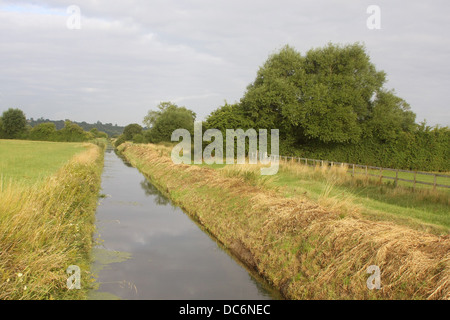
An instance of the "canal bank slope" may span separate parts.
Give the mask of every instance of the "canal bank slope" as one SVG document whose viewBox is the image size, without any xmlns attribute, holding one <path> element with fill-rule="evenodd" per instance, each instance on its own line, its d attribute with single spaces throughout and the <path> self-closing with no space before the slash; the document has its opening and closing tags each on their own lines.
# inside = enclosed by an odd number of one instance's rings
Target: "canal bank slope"
<svg viewBox="0 0 450 320">
<path fill-rule="evenodd" d="M 75 156 L 55 173 L 36 185 L 11 184 L 0 190 L 0 300 L 47 300 L 86 299 L 91 277 L 90 269 L 91 251 L 93 241 L 92 236 L 94 231 L 95 214 L 100 186 L 100 180 L 103 167 L 104 144 L 95 145 L 85 143 L 85 150 Z M 79 290 L 68 290 L 67 281 L 69 276 L 66 270 L 72 265 L 79 267 L 81 281 Z M 75 276 L 71 282 L 78 289 Z"/>
<path fill-rule="evenodd" d="M 221 169 L 216 170 L 195 165 L 175 165 L 170 158 L 170 149 L 164 146 L 146 145 L 135 145 L 126 143 L 119 146 L 119 150 L 131 164 L 147 175 L 156 186 L 202 225 L 249 267 L 255 270 L 266 279 L 288 299 L 450 299 L 450 236 L 436 236 L 387 222 L 376 222 L 365 219 L 357 212 L 341 212 L 324 208 L 302 196 L 287 198 L 275 190 L 267 189 L 244 176 L 231 174 Z M 369 266 L 377 266 L 380 271 L 381 288 L 370 290 L 368 284 L 376 275 L 367 273 Z"/>
</svg>

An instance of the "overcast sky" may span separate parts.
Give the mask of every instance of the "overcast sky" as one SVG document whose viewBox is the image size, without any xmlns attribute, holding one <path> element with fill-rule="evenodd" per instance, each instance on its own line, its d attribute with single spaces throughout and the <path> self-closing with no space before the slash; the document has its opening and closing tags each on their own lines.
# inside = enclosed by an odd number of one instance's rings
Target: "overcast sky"
<svg viewBox="0 0 450 320">
<path fill-rule="evenodd" d="M 69 119 L 79 121 L 111 123 L 121 125 L 142 121 L 148 110 L 154 109 L 160 101 L 171 101 L 197 112 L 197 119 L 201 120 L 226 101 L 232 103 L 242 98 L 248 84 L 254 80 L 258 69 L 271 54 L 288 43 L 304 55 L 310 48 L 323 47 L 328 43 L 345 44 L 357 42 L 364 44 L 377 70 L 384 70 L 388 77 L 387 89 L 394 88 L 397 94 L 408 102 L 417 116 L 417 123 L 425 119 L 429 125 L 450 125 L 450 114 L 448 104 L 450 88 L 450 1 L 377 1 L 337 0 L 333 1 L 245 0 L 134 0 L 0 1 L 0 112 L 12 107 L 22 109 L 29 118 Z M 369 5 L 378 5 L 381 11 L 380 29 L 369 29 L 367 25 Z M 80 29 L 76 29 L 78 20 L 67 10 L 70 5 L 76 5 L 81 11 Z"/>
</svg>

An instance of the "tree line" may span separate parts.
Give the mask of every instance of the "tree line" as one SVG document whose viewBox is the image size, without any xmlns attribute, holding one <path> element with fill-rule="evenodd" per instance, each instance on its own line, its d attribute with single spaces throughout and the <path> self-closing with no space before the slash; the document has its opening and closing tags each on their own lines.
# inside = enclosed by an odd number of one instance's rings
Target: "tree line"
<svg viewBox="0 0 450 320">
<path fill-rule="evenodd" d="M 448 127 L 429 126 L 425 123 L 416 123 L 416 116 L 409 104 L 392 90 L 385 89 L 386 73 L 376 69 L 362 44 L 337 45 L 330 43 L 322 48 L 314 48 L 302 54 L 288 45 L 270 56 L 257 72 L 255 80 L 249 84 L 241 100 L 233 104 L 226 103 L 212 112 L 203 123 L 203 129 L 220 129 L 225 136 L 225 129 L 280 129 L 280 154 L 336 161 L 415 170 L 450 171 L 450 131 Z M 171 140 L 171 133 L 178 128 L 184 128 L 192 132 L 196 114 L 190 110 L 169 102 L 161 102 L 155 111 L 151 110 L 143 120 L 146 130 L 138 124 L 132 124 L 115 144 L 128 140 L 157 143 Z"/>
<path fill-rule="evenodd" d="M 124 127 L 116 124 L 108 123 L 103 123 L 100 121 L 93 123 L 88 123 L 84 121 L 81 122 L 73 121 L 71 122 L 78 125 L 85 131 L 89 131 L 93 129 L 97 129 L 99 131 L 104 132 L 110 137 L 117 137 L 123 133 Z M 65 124 L 65 120 L 54 120 L 46 119 L 42 118 L 35 119 L 31 118 L 27 120 L 29 125 L 32 127 L 44 123 L 54 123 L 57 130 L 64 128 Z"/>
<path fill-rule="evenodd" d="M 18 139 L 44 141 L 67 142 L 82 142 L 91 140 L 97 138 L 108 138 L 108 135 L 104 132 L 100 131 L 96 128 L 92 128 L 90 131 L 86 131 L 77 124 L 69 120 L 64 121 L 64 126 L 57 130 L 56 124 L 53 122 L 41 122 L 33 127 L 29 124 L 23 111 L 19 109 L 11 108 L 3 112 L 0 118 L 0 139 Z"/>
</svg>

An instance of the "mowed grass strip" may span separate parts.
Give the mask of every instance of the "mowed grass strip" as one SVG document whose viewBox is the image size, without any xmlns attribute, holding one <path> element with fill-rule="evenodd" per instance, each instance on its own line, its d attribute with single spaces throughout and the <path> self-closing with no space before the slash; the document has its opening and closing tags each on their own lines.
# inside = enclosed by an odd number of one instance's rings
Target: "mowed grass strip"
<svg viewBox="0 0 450 320">
<path fill-rule="evenodd" d="M 59 168 L 70 160 L 76 154 L 86 150 L 84 143 L 45 142 L 37 141 L 7 140 L 0 140 L 0 187 L 4 187 L 10 183 L 15 183 L 19 182 L 27 185 L 31 185 L 37 182 L 43 181 L 44 178 L 55 173 Z"/>
<path fill-rule="evenodd" d="M 337 167 L 330 169 L 318 167 L 314 168 L 295 163 L 282 163 L 279 172 L 270 185 L 279 189 L 288 197 L 300 194 L 313 200 L 322 205 L 327 206 L 331 209 L 338 207 L 349 210 L 356 210 L 367 217 L 377 220 L 391 221 L 421 230 L 438 234 L 450 234 L 450 193 L 448 189 L 440 189 L 418 188 L 414 191 L 411 186 L 395 185 L 391 183 L 381 183 L 376 180 L 362 176 L 357 176 L 353 178 L 347 174 L 344 169 Z"/>
<path fill-rule="evenodd" d="M 411 184 L 407 186 L 399 183 L 396 187 L 393 181 L 384 181 L 380 184 L 380 180 L 373 177 L 362 175 L 351 176 L 347 167 L 336 166 L 332 167 L 308 166 L 302 163 L 290 161 L 281 161 L 278 173 L 273 176 L 260 176 L 259 171 L 260 167 L 253 165 L 198 165 L 204 167 L 219 170 L 230 176 L 243 177 L 247 182 L 257 185 L 263 185 L 265 188 L 278 191 L 286 197 L 294 197 L 300 195 L 332 210 L 338 208 L 342 211 L 358 211 L 368 218 L 379 221 L 390 221 L 420 230 L 434 233 L 440 235 L 450 234 L 450 189 L 440 188 L 433 190 L 432 186 L 418 187 L 414 190 Z"/>
<path fill-rule="evenodd" d="M 7 188 L 0 189 L 0 300 L 9 300 L 30 299 L 34 300 L 55 299 L 85 299 L 91 282 L 90 265 L 90 257 L 92 245 L 92 235 L 95 228 L 95 215 L 103 165 L 103 148 L 93 144 L 76 145 L 70 144 L 60 144 L 67 161 L 60 155 L 58 163 L 66 163 L 58 168 L 56 164 L 48 172 L 57 171 L 34 184 L 28 181 L 29 185 L 18 182 L 9 184 Z M 66 269 L 72 264 L 81 268 L 81 290 L 68 290 Z M 59 148 L 54 146 L 47 150 L 51 153 Z M 75 149 L 68 153 L 67 147 Z M 70 153 L 77 154 L 69 158 Z M 38 154 L 43 157 L 42 151 Z"/>
</svg>

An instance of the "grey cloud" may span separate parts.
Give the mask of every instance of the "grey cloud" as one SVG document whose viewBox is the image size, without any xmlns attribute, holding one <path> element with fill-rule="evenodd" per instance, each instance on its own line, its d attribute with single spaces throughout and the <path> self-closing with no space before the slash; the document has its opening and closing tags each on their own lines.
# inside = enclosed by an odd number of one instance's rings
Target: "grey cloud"
<svg viewBox="0 0 450 320">
<path fill-rule="evenodd" d="M 450 6 L 445 0 L 426 3 L 419 1 L 403 2 L 377 1 L 382 11 L 382 30 L 370 30 L 366 28 L 367 6 L 374 3 L 367 1 L 208 1 L 204 0 L 186 1 L 165 0 L 141 1 L 60 1 L 0 1 L 0 35 L 1 39 L 0 64 L 0 108 L 21 107 L 29 117 L 69 118 L 75 120 L 95 121 L 100 120 L 124 125 L 133 122 L 140 122 L 148 110 L 160 101 L 171 100 L 192 109 L 202 119 L 226 100 L 231 103 L 239 99 L 268 55 L 288 43 L 303 53 L 314 47 L 323 46 L 329 42 L 342 43 L 363 42 L 377 67 L 387 72 L 389 79 L 388 86 L 395 88 L 398 94 L 410 103 L 419 120 L 426 118 L 430 124 L 450 125 L 450 116 L 446 106 L 446 88 L 450 85 L 448 56 L 450 45 L 446 31 L 450 23 L 445 14 Z M 82 30 L 68 30 L 66 8 L 73 4 L 79 6 L 82 14 Z"/>
</svg>

